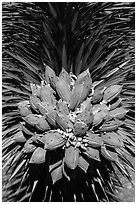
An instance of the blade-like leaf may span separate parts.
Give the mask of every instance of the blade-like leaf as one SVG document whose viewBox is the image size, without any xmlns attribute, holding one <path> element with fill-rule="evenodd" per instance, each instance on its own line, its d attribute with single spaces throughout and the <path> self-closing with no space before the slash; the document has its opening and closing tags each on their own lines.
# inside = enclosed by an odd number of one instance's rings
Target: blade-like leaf
<svg viewBox="0 0 137 204">
<path fill-rule="evenodd" d="M 63 45 L 62 54 L 62 67 L 66 68 L 64 69 L 67 70 L 68 70 L 67 65 L 67 53 L 65 44 Z"/>
<path fill-rule="evenodd" d="M 25 164 L 26 160 L 25 159 L 20 162 L 22 163 L 20 163 L 12 174 L 9 180 L 12 180 L 15 175 L 20 171 L 24 164 Z"/>
</svg>

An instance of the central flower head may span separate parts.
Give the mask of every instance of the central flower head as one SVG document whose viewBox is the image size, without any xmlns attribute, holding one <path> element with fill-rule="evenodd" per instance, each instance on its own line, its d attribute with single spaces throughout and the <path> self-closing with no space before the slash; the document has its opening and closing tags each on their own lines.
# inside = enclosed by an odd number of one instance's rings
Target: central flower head
<svg viewBox="0 0 137 204">
<path fill-rule="evenodd" d="M 24 101 L 19 103 L 18 107 L 23 120 L 21 132 L 23 132 L 23 139 L 19 138 L 19 141 L 25 142 L 23 150 L 25 154 L 31 153 L 32 155 L 30 162 L 33 163 L 37 162 L 37 164 L 44 162 L 46 151 L 57 150 L 59 147 L 64 153 L 64 158 L 62 161 L 62 169 L 65 163 L 70 169 L 75 169 L 77 165 L 84 170 L 88 164 L 84 157 L 86 157 L 100 161 L 100 150 L 103 155 L 107 157 L 108 153 L 104 144 L 111 140 L 114 143 L 113 135 L 107 134 L 106 132 L 117 130 L 122 124 L 121 120 L 127 112 L 123 107 L 116 108 L 121 105 L 119 101 L 119 95 L 121 91 L 121 86 L 115 85 L 108 87 L 101 86 L 98 88 L 99 82 L 92 83 L 92 80 L 88 69 L 82 73 L 77 77 L 71 73 L 69 74 L 63 68 L 58 78 L 50 67 L 47 66 L 45 73 L 45 78 L 40 85 L 31 84 L 32 93 L 29 101 Z M 18 141 L 18 137 L 16 137 L 16 141 Z M 116 132 L 114 136 L 116 139 Z"/>
</svg>

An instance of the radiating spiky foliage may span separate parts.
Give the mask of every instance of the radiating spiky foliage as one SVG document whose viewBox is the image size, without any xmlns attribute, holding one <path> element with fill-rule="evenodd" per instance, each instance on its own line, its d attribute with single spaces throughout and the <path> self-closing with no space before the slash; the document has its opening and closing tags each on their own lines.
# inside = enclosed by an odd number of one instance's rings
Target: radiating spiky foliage
<svg viewBox="0 0 137 204">
<path fill-rule="evenodd" d="M 7 191 L 4 200 L 13 201 L 110 201 L 115 200 L 114 190 L 116 186 L 121 184 L 116 172 L 116 168 L 126 177 L 131 180 L 126 167 L 134 168 L 130 161 L 127 159 L 126 155 L 130 155 L 134 156 L 134 3 L 101 3 L 97 2 L 87 3 L 44 3 L 3 3 L 3 117 L 3 171 L 4 177 L 3 188 Z"/>
</svg>

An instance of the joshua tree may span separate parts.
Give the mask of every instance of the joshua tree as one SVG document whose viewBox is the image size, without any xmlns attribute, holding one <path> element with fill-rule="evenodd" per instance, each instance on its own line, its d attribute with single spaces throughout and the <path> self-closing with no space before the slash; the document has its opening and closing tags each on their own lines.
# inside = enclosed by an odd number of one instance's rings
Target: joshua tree
<svg viewBox="0 0 137 204">
<path fill-rule="evenodd" d="M 3 118 L 3 193 L 3 200 L 14 201 L 112 201 L 116 199 L 115 190 L 121 183 L 118 175 L 120 173 L 132 182 L 127 168 L 135 169 L 128 158 L 128 155 L 134 156 L 134 34 L 134 3 L 101 3 L 97 2 L 49 3 L 38 2 L 24 3 L 3 3 Z"/>
</svg>

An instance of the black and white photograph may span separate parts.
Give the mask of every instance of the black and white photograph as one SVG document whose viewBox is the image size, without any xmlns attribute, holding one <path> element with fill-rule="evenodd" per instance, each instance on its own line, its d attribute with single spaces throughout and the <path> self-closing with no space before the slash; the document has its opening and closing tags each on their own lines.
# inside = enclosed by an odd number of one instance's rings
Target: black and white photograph
<svg viewBox="0 0 137 204">
<path fill-rule="evenodd" d="M 110 2 L 100 1 L 78 1 L 66 1 L 62 2 L 50 1 L 31 1 L 7 1 L 1 2 L 2 12 L 2 148 L 2 202 L 135 202 L 135 2 L 119 1 Z"/>
</svg>

